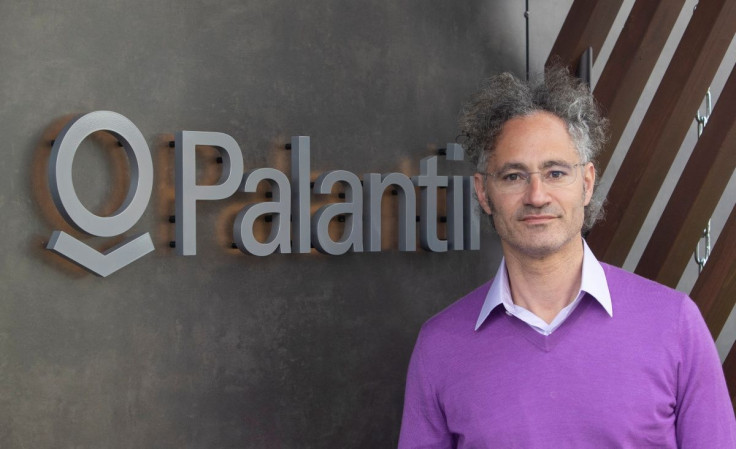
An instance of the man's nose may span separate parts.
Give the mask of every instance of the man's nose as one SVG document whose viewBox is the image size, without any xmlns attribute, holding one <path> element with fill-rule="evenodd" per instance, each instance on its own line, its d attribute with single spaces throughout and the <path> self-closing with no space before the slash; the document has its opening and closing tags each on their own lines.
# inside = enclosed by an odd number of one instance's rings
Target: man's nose
<svg viewBox="0 0 736 449">
<path fill-rule="evenodd" d="M 541 173 L 530 173 L 527 182 L 525 196 L 525 200 L 527 204 L 535 206 L 541 206 L 545 204 L 549 201 L 547 192 L 547 188 L 542 179 Z"/>
</svg>

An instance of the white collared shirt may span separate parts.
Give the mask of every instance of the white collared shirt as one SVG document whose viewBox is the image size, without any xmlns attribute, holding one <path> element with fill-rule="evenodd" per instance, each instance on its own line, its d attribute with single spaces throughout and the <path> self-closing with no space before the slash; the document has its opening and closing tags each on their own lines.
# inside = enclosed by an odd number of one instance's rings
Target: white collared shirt
<svg viewBox="0 0 736 449">
<path fill-rule="evenodd" d="M 574 301 L 562 309 L 549 324 L 527 309 L 514 303 L 511 295 L 505 259 L 502 260 L 500 265 L 488 292 L 475 326 L 476 331 L 495 308 L 500 305 L 504 306 L 507 314 L 512 315 L 523 321 L 542 334 L 548 335 L 558 328 L 575 309 L 586 293 L 591 295 L 605 309 L 609 316 L 613 316 L 611 298 L 605 274 L 602 267 L 589 248 L 587 244 L 583 239 L 584 249 L 580 290 Z"/>
</svg>

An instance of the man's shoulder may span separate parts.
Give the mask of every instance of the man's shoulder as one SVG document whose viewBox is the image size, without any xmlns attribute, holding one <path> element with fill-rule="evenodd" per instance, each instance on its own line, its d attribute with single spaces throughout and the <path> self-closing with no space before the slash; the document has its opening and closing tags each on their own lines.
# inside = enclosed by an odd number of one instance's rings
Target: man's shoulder
<svg viewBox="0 0 736 449">
<path fill-rule="evenodd" d="M 636 310 L 639 315 L 649 310 L 661 316 L 668 310 L 677 315 L 683 305 L 692 301 L 685 293 L 617 267 L 603 263 L 601 263 L 607 280 L 615 315 L 617 309 L 630 307 Z"/>
<path fill-rule="evenodd" d="M 492 280 L 483 284 L 454 302 L 425 322 L 422 328 L 423 334 L 440 331 L 461 330 L 468 330 L 472 332 L 491 284 Z"/>
<path fill-rule="evenodd" d="M 662 296 L 680 297 L 686 297 L 687 295 L 670 287 L 615 266 L 601 262 L 610 290 L 634 291 L 641 293 L 651 293 Z"/>
</svg>

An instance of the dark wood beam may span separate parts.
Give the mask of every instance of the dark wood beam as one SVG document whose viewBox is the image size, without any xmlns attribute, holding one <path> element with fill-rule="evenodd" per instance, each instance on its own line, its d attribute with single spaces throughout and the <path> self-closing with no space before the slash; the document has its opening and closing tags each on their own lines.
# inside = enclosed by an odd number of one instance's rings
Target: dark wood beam
<svg viewBox="0 0 736 449">
<path fill-rule="evenodd" d="M 609 192 L 606 219 L 594 228 L 588 238 L 589 245 L 603 261 L 619 266 L 623 264 L 651 207 L 710 84 L 736 31 L 736 0 L 712 0 L 698 5 L 675 52 L 656 93 Z"/>
<path fill-rule="evenodd" d="M 729 77 L 706 127 L 696 145 L 681 176 L 636 268 L 636 273 L 672 287 L 676 286 L 689 261 L 707 223 L 714 211 L 736 167 L 736 91 L 736 69 Z"/>
<path fill-rule="evenodd" d="M 686 0 L 639 0 L 634 5 L 595 87 L 594 94 L 610 122 L 609 141 L 596 161 L 599 174 L 604 172 L 630 118 Z"/>
<path fill-rule="evenodd" d="M 723 368 L 726 380 L 729 393 L 735 412 L 736 412 L 736 343 L 731 348 L 723 364 Z"/>
<path fill-rule="evenodd" d="M 596 59 L 620 8 L 624 0 L 575 0 L 572 4 L 547 60 L 547 65 L 558 62 L 568 67 L 571 73 L 576 73 L 579 58 L 588 47 L 593 47 L 593 58 Z"/>
<path fill-rule="evenodd" d="M 710 257 L 691 292 L 691 296 L 699 307 L 713 336 L 717 338 L 736 302 L 736 206 L 728 218 L 725 226 L 718 238 Z"/>
</svg>

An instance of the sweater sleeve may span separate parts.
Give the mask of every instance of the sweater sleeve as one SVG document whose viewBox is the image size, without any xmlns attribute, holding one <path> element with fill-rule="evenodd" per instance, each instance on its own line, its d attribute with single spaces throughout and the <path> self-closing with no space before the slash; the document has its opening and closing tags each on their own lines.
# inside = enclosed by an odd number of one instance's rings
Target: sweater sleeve
<svg viewBox="0 0 736 449">
<path fill-rule="evenodd" d="M 676 432 L 678 447 L 682 449 L 709 448 L 736 449 L 736 421 L 725 381 L 724 375 L 713 340 L 699 310 L 692 300 L 686 297 L 682 304 L 679 317 L 680 363 L 678 369 L 676 419 Z"/>
<path fill-rule="evenodd" d="M 435 390 L 429 380 L 429 375 L 426 369 L 423 351 L 423 337 L 421 331 L 410 360 L 407 376 L 403 414 L 398 449 L 454 449 L 453 439 L 447 427 L 445 416 L 439 403 Z"/>
</svg>

